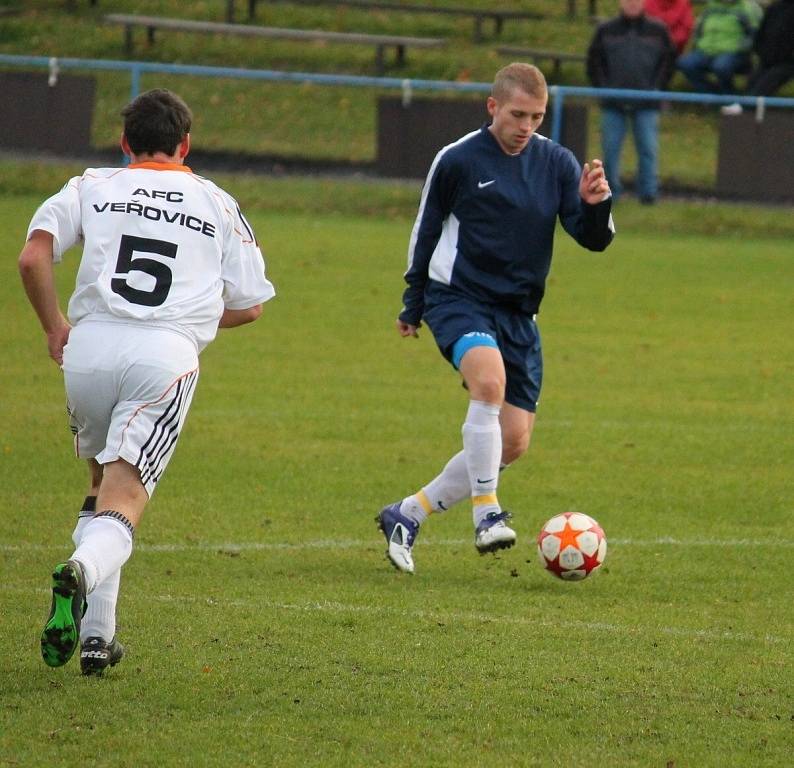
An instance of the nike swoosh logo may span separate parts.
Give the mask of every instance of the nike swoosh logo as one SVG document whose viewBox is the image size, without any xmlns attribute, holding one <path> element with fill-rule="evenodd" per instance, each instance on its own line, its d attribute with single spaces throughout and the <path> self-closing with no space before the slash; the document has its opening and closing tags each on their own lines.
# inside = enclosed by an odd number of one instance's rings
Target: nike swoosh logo
<svg viewBox="0 0 794 768">
<path fill-rule="evenodd" d="M 493 481 L 496 478 L 492 478 L 487 480 L 482 480 L 478 478 L 477 479 L 477 483 L 482 484 L 487 484 L 493 482 Z"/>
<path fill-rule="evenodd" d="M 494 183 L 495 183 L 495 179 L 487 181 L 483 182 L 484 181 L 478 181 L 478 188 L 481 189 L 489 186 Z"/>
</svg>

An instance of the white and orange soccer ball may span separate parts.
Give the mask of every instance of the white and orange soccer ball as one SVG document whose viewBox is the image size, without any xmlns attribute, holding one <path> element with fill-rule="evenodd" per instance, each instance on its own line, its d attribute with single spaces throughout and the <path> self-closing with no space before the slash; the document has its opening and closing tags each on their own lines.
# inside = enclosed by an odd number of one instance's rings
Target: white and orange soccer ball
<svg viewBox="0 0 794 768">
<path fill-rule="evenodd" d="M 598 569 L 603 564 L 607 550 L 607 541 L 603 530 L 594 519 L 585 514 L 577 512 L 566 512 L 553 517 L 545 523 L 538 536 L 537 542 L 540 561 L 543 567 L 556 576 L 565 580 L 582 580 Z"/>
</svg>

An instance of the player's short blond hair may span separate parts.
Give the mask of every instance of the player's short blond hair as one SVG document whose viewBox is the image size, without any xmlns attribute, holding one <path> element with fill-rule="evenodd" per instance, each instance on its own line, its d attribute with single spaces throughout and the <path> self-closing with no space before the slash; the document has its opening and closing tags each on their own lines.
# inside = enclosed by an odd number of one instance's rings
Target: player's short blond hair
<svg viewBox="0 0 794 768">
<path fill-rule="evenodd" d="M 536 98 L 546 98 L 548 94 L 547 85 L 544 75 L 536 66 L 524 63 L 512 63 L 497 71 L 493 84 L 491 95 L 496 100 L 502 102 L 509 98 L 515 88 L 519 88 L 526 93 Z"/>
</svg>

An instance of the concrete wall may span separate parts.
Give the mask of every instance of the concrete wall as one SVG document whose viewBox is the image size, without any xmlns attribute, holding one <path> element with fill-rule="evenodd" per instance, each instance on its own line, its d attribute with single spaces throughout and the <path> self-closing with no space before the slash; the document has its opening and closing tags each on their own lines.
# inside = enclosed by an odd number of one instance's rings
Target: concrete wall
<svg viewBox="0 0 794 768">
<path fill-rule="evenodd" d="M 47 74 L 19 72 L 0 72 L 0 147 L 7 149 L 46 151 L 61 155 L 74 156 L 89 150 L 92 117 L 94 105 L 95 81 L 90 77 L 67 75 L 59 75 L 55 86 L 49 86 Z"/>
</svg>

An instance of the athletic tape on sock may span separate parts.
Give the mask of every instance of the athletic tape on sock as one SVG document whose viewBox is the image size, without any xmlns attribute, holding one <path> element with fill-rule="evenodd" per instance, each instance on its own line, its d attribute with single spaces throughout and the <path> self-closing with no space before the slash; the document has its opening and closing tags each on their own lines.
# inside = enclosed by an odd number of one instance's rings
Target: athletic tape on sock
<svg viewBox="0 0 794 768">
<path fill-rule="evenodd" d="M 423 490 L 419 490 L 415 495 L 420 504 L 426 513 L 429 515 L 433 512 L 433 506 L 432 504 Z"/>
<path fill-rule="evenodd" d="M 495 494 L 486 494 L 488 495 L 472 496 L 472 504 L 475 506 L 489 505 L 493 505 L 498 504 L 497 495 Z"/>
</svg>

